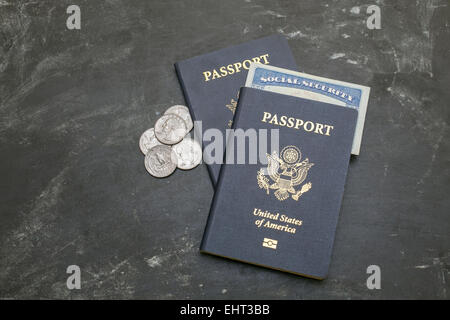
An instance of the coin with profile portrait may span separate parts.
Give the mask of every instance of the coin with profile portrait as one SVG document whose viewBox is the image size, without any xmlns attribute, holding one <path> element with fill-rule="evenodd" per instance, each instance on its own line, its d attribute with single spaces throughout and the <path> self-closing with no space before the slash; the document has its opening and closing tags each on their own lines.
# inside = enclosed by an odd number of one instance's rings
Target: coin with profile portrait
<svg viewBox="0 0 450 320">
<path fill-rule="evenodd" d="M 173 114 L 166 114 L 157 120 L 155 127 L 155 135 L 158 140 L 163 144 L 172 145 L 177 143 L 183 139 L 188 132 L 185 122 L 182 118 L 177 115 Z"/>
<path fill-rule="evenodd" d="M 193 128 L 193 123 L 189 110 L 186 106 L 182 105 L 175 105 L 170 107 L 166 110 L 164 114 L 175 114 L 182 118 L 185 122 L 186 123 L 187 131 L 190 132 Z"/>
<path fill-rule="evenodd" d="M 201 162 L 202 158 L 202 150 L 200 144 L 196 141 L 190 138 L 186 137 L 179 143 L 172 146 L 172 149 L 175 153 L 177 157 L 177 167 L 183 170 L 189 170 L 195 168 Z"/>
</svg>

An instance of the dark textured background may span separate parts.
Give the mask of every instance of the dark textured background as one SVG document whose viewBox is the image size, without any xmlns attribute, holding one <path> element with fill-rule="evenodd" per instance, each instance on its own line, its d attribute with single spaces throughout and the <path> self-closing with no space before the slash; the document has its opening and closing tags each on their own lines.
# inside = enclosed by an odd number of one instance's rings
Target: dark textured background
<svg viewBox="0 0 450 320">
<path fill-rule="evenodd" d="M 295 298 L 310 299 L 449 298 L 450 231 L 449 144 L 450 57 L 449 30 L 450 4 L 446 1 L 373 1 L 382 9 L 382 30 L 368 30 L 365 25 L 367 3 L 355 1 L 267 1 L 245 0 L 210 1 L 120 0 L 98 1 L 44 1 L 0 0 L 0 298 Z M 199 254 L 198 249 L 213 192 L 205 164 L 187 172 L 178 171 L 167 179 L 153 179 L 145 170 L 138 144 L 139 137 L 169 105 L 185 103 L 172 65 L 175 61 L 274 33 L 280 33 L 287 37 L 300 69 L 309 73 L 367 85 L 372 88 L 366 120 L 361 155 L 351 162 L 335 244 L 329 278 L 321 282 Z M 80 265 L 82 274 L 82 289 L 71 291 L 66 288 L 66 267 L 72 264 Z M 82 14 L 82 30 L 66 29 L 66 9 L 69 4 L 79 4 Z M 382 274 L 382 290 L 368 290 L 366 269 L 370 264 L 380 265 Z"/>
</svg>

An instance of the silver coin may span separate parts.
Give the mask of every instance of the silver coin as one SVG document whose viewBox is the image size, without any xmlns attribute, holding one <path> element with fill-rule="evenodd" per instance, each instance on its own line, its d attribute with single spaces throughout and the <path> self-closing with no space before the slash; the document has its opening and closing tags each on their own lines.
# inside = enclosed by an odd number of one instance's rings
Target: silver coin
<svg viewBox="0 0 450 320">
<path fill-rule="evenodd" d="M 149 150 L 153 147 L 162 144 L 156 139 L 154 128 L 151 128 L 147 130 L 141 135 L 139 142 L 139 146 L 143 154 L 146 155 Z"/>
<path fill-rule="evenodd" d="M 175 105 L 170 107 L 166 110 L 164 114 L 175 114 L 179 116 L 184 120 L 186 124 L 187 130 L 189 133 L 193 128 L 193 123 L 189 110 L 186 106 L 182 105 Z"/>
<path fill-rule="evenodd" d="M 182 140 L 185 135 L 187 134 L 187 130 L 185 122 L 182 118 L 177 115 L 173 114 L 168 114 L 161 116 L 157 121 L 155 125 L 155 134 L 157 139 L 162 143 L 171 145 L 177 143 Z"/>
<path fill-rule="evenodd" d="M 177 164 L 178 168 L 185 170 L 189 170 L 194 168 L 201 162 L 202 156 L 202 150 L 200 144 L 196 141 L 190 138 L 185 138 L 180 142 L 172 146 L 172 149 L 175 153 L 178 159 Z"/>
<path fill-rule="evenodd" d="M 177 166 L 177 157 L 175 153 L 170 146 L 164 145 L 156 145 L 147 152 L 145 159 L 145 165 L 146 169 L 152 176 L 160 178 L 168 176 L 174 172 Z"/>
</svg>

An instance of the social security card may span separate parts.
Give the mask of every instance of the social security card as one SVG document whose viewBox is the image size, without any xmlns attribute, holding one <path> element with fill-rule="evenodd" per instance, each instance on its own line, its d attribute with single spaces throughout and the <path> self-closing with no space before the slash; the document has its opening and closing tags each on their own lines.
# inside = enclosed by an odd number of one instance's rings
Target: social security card
<svg viewBox="0 0 450 320">
<path fill-rule="evenodd" d="M 358 111 L 358 115 L 351 153 L 355 155 L 359 155 L 370 89 L 369 87 L 308 74 L 256 63 L 252 63 L 247 76 L 245 86 L 279 93 L 328 103 L 356 109 Z"/>
</svg>

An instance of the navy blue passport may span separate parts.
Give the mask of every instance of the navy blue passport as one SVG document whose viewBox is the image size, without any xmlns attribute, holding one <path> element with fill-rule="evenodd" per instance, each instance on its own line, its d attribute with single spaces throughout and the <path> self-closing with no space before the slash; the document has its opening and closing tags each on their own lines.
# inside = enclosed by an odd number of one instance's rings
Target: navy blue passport
<svg viewBox="0 0 450 320">
<path fill-rule="evenodd" d="M 349 162 L 357 115 L 356 110 L 320 102 L 249 88 L 242 88 L 233 127 L 237 133 L 241 128 L 246 134 L 245 146 L 247 163 L 251 157 L 249 153 L 259 142 L 252 141 L 250 131 L 264 129 L 272 133 L 271 129 L 278 129 L 279 143 L 277 151 L 267 147 L 267 151 L 258 150 L 258 159 L 251 164 L 223 164 L 201 245 L 201 252 L 288 272 L 321 280 L 327 276 Z M 237 158 L 238 134 L 230 135 L 226 154 L 227 159 Z M 234 157 L 228 156 L 233 148 Z"/>
<path fill-rule="evenodd" d="M 212 150 L 210 157 L 208 152 L 204 152 L 204 160 L 207 165 L 212 182 L 216 185 L 223 157 L 218 157 L 220 163 L 212 163 L 217 156 L 216 151 L 222 155 L 225 148 L 225 131 L 231 127 L 238 100 L 239 90 L 245 83 L 247 72 L 251 62 L 256 62 L 273 65 L 293 70 L 298 70 L 297 66 L 286 39 L 280 35 L 275 35 L 251 41 L 188 59 L 175 64 L 176 71 L 185 97 L 186 103 L 189 108 L 194 121 L 202 121 L 202 132 L 214 128 L 220 130 L 222 142 L 222 150 Z M 207 147 L 216 137 L 205 136 L 203 142 L 203 147 Z"/>
</svg>

